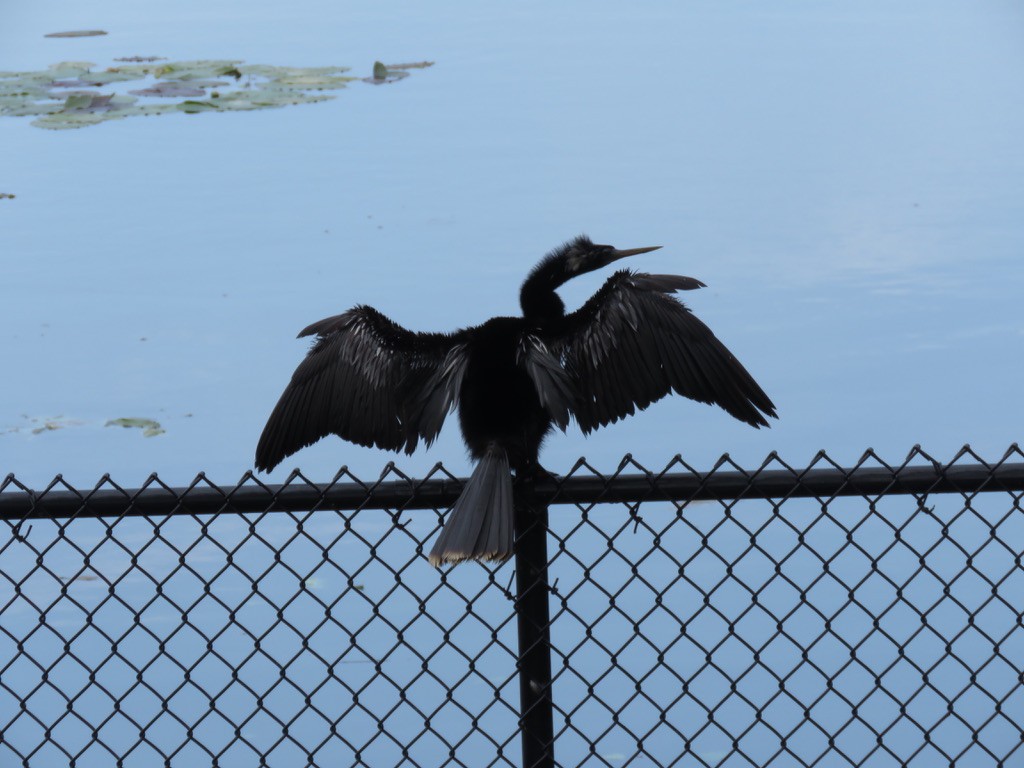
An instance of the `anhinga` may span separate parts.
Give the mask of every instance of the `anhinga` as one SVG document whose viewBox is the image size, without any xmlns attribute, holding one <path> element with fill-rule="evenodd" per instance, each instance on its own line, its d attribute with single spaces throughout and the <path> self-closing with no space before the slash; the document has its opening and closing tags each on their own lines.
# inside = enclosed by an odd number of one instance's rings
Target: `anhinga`
<svg viewBox="0 0 1024 768">
<path fill-rule="evenodd" d="M 332 433 L 357 444 L 412 453 L 421 438 L 428 446 L 438 435 L 447 414 L 457 406 L 464 441 L 477 464 L 429 555 L 433 565 L 470 559 L 505 560 L 513 553 L 514 527 L 511 468 L 522 478 L 537 472 L 540 445 L 554 425 L 564 431 L 573 416 L 585 434 L 642 409 L 673 391 L 700 402 L 717 404 L 738 419 L 755 427 L 768 426 L 765 416 L 777 416 L 772 401 L 726 347 L 671 293 L 705 286 L 695 278 L 618 270 L 579 310 L 568 314 L 555 289 L 574 277 L 657 247 L 617 250 L 580 236 L 552 251 L 533 269 L 521 288 L 522 317 L 496 317 L 478 326 L 446 334 L 409 332 L 368 305 L 308 325 L 298 337 L 316 334 L 315 343 L 295 372 L 270 417 L 257 446 L 255 467 L 268 472 L 286 457 Z"/>
</svg>

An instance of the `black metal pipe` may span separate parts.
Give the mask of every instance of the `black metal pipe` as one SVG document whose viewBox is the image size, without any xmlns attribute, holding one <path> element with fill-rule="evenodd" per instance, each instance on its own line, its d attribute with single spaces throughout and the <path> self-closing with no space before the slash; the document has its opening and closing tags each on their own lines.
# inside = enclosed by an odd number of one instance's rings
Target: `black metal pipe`
<svg viewBox="0 0 1024 768">
<path fill-rule="evenodd" d="M 535 486 L 535 500 L 541 504 L 622 502 L 713 499 L 871 496 L 883 494 L 972 493 L 983 491 L 1024 491 L 1024 463 L 1008 463 L 993 467 L 977 464 L 949 466 L 916 466 L 893 470 L 881 468 L 827 468 L 798 471 L 772 469 L 760 472 L 723 471 L 617 475 L 612 479 L 582 474 L 561 480 L 538 479 Z M 449 507 L 460 493 L 464 481 L 439 480 L 325 484 L 315 485 L 300 481 L 286 485 L 263 485 L 250 478 L 239 487 L 223 489 L 200 483 L 193 487 L 169 489 L 152 480 L 144 488 L 111 490 L 102 486 L 92 491 L 53 490 L 42 492 L 20 489 L 9 475 L 0 492 L 0 520 L 15 520 L 40 518 L 99 517 L 181 514 L 209 514 L 219 512 L 305 511 L 319 508 L 345 510 L 381 508 L 436 509 Z"/>
<path fill-rule="evenodd" d="M 515 602 L 518 630 L 518 670 L 520 686 L 520 729 L 523 768 L 554 768 L 553 702 L 552 695 L 549 590 L 547 575 L 548 554 L 547 549 L 548 519 L 547 506 L 536 503 L 531 484 L 517 484 L 516 503 L 516 540 L 515 559 L 517 592 Z"/>
</svg>

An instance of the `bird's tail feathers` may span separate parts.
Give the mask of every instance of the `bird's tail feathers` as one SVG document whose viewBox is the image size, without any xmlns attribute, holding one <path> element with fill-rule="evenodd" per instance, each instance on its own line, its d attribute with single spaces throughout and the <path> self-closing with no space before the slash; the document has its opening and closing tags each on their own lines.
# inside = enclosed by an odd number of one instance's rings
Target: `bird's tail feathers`
<svg viewBox="0 0 1024 768">
<path fill-rule="evenodd" d="M 461 494 L 453 506 L 429 555 L 429 562 L 435 566 L 472 559 L 496 561 L 505 561 L 513 554 L 514 536 L 514 514 L 513 491 L 508 455 L 503 448 L 492 445 L 477 464 Z"/>
</svg>

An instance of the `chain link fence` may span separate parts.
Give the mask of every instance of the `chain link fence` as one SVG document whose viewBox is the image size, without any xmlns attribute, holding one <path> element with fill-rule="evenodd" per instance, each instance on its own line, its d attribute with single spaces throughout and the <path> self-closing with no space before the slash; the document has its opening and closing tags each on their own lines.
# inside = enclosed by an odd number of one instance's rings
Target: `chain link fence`
<svg viewBox="0 0 1024 768">
<path fill-rule="evenodd" d="M 774 455 L 752 470 L 724 458 L 708 471 L 698 471 L 677 457 L 655 473 L 627 458 L 610 474 L 580 462 L 564 476 L 537 481 L 534 498 L 548 510 L 546 584 L 551 680 L 543 684 L 554 741 L 536 766 L 1024 766 L 1024 462 L 1015 445 L 995 462 L 967 450 L 942 464 L 917 449 L 895 466 L 868 452 L 855 467 L 840 467 L 820 453 L 808 467 L 792 467 Z M 52 766 L 285 766 L 519 766 L 531 759 L 521 745 L 519 660 L 522 655 L 513 564 L 432 569 L 424 556 L 462 482 L 438 466 L 426 479 L 411 479 L 389 465 L 378 480 L 366 483 L 343 470 L 329 483 L 315 484 L 296 472 L 284 486 L 266 486 L 248 474 L 237 486 L 218 486 L 201 475 L 187 488 L 168 488 L 155 475 L 140 489 L 124 489 L 106 477 L 93 489 L 74 489 L 58 478 L 45 489 L 30 490 L 9 475 L 0 486 L 0 765 Z"/>
</svg>

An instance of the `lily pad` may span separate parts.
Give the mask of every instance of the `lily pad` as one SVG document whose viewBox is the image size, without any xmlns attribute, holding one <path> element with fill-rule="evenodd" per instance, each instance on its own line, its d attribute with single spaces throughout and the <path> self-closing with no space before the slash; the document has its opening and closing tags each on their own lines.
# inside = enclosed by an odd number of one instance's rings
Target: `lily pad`
<svg viewBox="0 0 1024 768">
<path fill-rule="evenodd" d="M 327 90 L 344 88 L 347 84 L 355 79 L 351 77 L 335 76 L 323 74 L 281 74 L 271 78 L 270 83 L 278 87 L 283 86 L 296 89 Z"/>
<path fill-rule="evenodd" d="M 48 85 L 53 88 L 68 88 L 99 87 L 113 83 L 133 80 L 139 78 L 137 74 L 116 69 L 109 69 L 105 71 L 82 73 L 79 77 L 71 79 L 55 79 Z"/>
<path fill-rule="evenodd" d="M 169 81 L 158 83 L 146 89 L 131 90 L 127 93 L 138 96 L 170 98 L 203 96 L 207 94 L 204 88 L 180 82 Z"/>
<path fill-rule="evenodd" d="M 143 437 L 153 437 L 164 433 L 165 431 L 158 422 L 151 419 L 133 417 L 131 418 L 119 418 L 110 420 L 106 422 L 105 426 L 119 426 L 125 428 L 138 428 L 143 430 Z"/>
<path fill-rule="evenodd" d="M 230 86 L 233 83 L 223 80 L 212 79 L 210 80 L 195 79 L 179 84 L 197 88 L 213 88 Z"/>
<path fill-rule="evenodd" d="M 178 109 L 183 112 L 192 114 L 210 110 L 218 110 L 218 105 L 211 102 L 195 101 L 191 100 L 187 100 L 177 105 Z"/>
<path fill-rule="evenodd" d="M 111 72 L 118 73 L 124 76 L 124 80 L 141 80 L 151 76 L 158 65 L 150 63 L 144 63 L 140 64 L 124 64 L 108 68 L 105 72 Z"/>
<path fill-rule="evenodd" d="M 59 109 L 53 110 L 34 121 L 33 125 L 53 129 L 65 129 L 78 128 L 107 120 L 125 116 L 125 110 L 133 105 L 137 100 L 132 96 L 113 94 L 101 94 L 94 92 L 72 92 L 66 96 L 64 103 Z"/>
<path fill-rule="evenodd" d="M 72 38 L 98 36 L 108 35 L 108 32 L 101 30 L 77 30 L 75 31 L 70 31 L 51 33 L 44 35 L 44 37 L 51 38 Z"/>
<path fill-rule="evenodd" d="M 174 80 L 207 79 L 222 77 L 242 77 L 238 67 L 242 62 L 233 60 L 199 60 L 195 61 L 175 62 L 156 67 L 153 73 L 156 78 L 166 78 L 172 75 Z"/>
<path fill-rule="evenodd" d="M 64 110 L 87 111 L 95 112 L 98 111 L 107 111 L 113 107 L 112 102 L 114 98 L 114 94 L 74 93 L 67 96 L 64 106 Z"/>
<path fill-rule="evenodd" d="M 111 68 L 97 72 L 91 72 L 82 78 L 99 85 L 108 85 L 112 83 L 129 81 L 138 79 L 138 74 L 130 70 L 118 68 Z"/>
<path fill-rule="evenodd" d="M 31 122 L 36 127 L 58 130 L 75 129 L 98 124 L 110 118 L 108 113 L 81 111 L 59 111 L 44 115 Z"/>
<path fill-rule="evenodd" d="M 97 81 L 77 79 L 73 79 L 71 80 L 56 80 L 50 83 L 50 87 L 55 88 L 83 88 L 96 87 L 103 84 Z"/>
<path fill-rule="evenodd" d="M 211 99 L 211 103 L 215 104 L 216 108 L 227 111 L 235 111 L 272 108 L 304 103 L 312 103 L 333 98 L 329 95 L 315 94 L 306 94 L 286 89 L 268 88 L 245 91 L 237 91 Z"/>
<path fill-rule="evenodd" d="M 88 73 L 95 65 L 90 62 L 80 62 L 68 61 L 54 64 L 47 68 L 46 73 L 54 80 L 75 77 L 79 77 L 84 74 Z"/>
<path fill-rule="evenodd" d="M 130 106 L 118 112 L 117 116 L 129 117 L 132 116 L 149 116 L 172 113 L 178 111 L 177 104 L 169 103 L 155 104 L 143 104 Z"/>
<path fill-rule="evenodd" d="M 269 79 L 311 75 L 333 76 L 348 72 L 350 68 L 334 66 L 326 67 L 292 67 L 268 65 L 242 65 L 237 68 L 243 75 L 264 77 Z"/>
<path fill-rule="evenodd" d="M 0 116 L 33 116 L 33 126 L 49 129 L 74 129 L 131 116 L 166 114 L 256 110 L 323 101 L 335 97 L 330 91 L 338 91 L 357 79 L 347 74 L 349 68 L 336 66 L 306 68 L 245 64 L 238 60 L 155 61 L 156 57 L 124 57 L 121 63 L 101 70 L 91 62 L 68 61 L 54 64 L 44 70 L 31 72 L 0 72 Z M 409 72 L 378 63 L 374 73 L 382 77 L 368 79 L 368 83 L 393 82 L 408 76 Z M 399 66 L 414 68 L 429 66 L 431 61 Z M 137 97 L 147 99 L 139 104 Z"/>
</svg>

